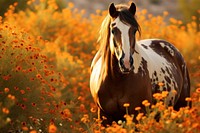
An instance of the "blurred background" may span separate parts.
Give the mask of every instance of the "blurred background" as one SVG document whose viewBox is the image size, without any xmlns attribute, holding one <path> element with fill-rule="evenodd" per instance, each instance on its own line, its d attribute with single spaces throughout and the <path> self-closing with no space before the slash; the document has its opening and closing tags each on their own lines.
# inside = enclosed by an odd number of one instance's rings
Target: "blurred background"
<svg viewBox="0 0 200 133">
<path fill-rule="evenodd" d="M 146 9 L 147 9 L 148 13 L 155 15 L 162 15 L 163 11 L 165 11 L 169 12 L 169 13 L 168 17 L 172 17 L 176 19 L 180 19 L 184 21 L 184 22 L 188 22 L 191 21 L 191 16 L 195 16 L 198 18 L 197 14 L 198 15 L 200 15 L 196 12 L 200 7 L 200 1 L 198 0 L 136 0 L 132 1 L 128 0 L 114 0 L 116 1 L 110 0 L 105 0 L 107 1 L 99 0 L 56 0 L 60 8 L 65 8 L 68 2 L 73 2 L 75 7 L 79 9 L 80 10 L 85 10 L 85 15 L 88 16 L 90 15 L 88 14 L 95 13 L 97 9 L 98 10 L 106 10 L 111 2 L 114 2 L 115 4 L 124 3 L 135 2 L 139 10 Z M 15 2 L 19 3 L 18 9 L 16 10 L 25 9 L 26 7 L 26 2 L 29 0 L 1 0 L 0 3 L 0 15 L 1 17 L 5 13 L 9 6 Z M 36 4 L 39 0 L 35 0 Z"/>
</svg>

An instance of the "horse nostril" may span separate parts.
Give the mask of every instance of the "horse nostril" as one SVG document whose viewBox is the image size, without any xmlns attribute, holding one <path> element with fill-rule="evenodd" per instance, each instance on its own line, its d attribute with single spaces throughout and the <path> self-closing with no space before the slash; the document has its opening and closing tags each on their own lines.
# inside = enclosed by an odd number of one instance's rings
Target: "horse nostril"
<svg viewBox="0 0 200 133">
<path fill-rule="evenodd" d="M 131 55 L 130 57 L 130 66 L 134 65 L 133 64 L 133 59 Z"/>
<path fill-rule="evenodd" d="M 121 57 L 119 62 L 121 67 L 124 67 L 124 62 L 122 58 Z"/>
</svg>

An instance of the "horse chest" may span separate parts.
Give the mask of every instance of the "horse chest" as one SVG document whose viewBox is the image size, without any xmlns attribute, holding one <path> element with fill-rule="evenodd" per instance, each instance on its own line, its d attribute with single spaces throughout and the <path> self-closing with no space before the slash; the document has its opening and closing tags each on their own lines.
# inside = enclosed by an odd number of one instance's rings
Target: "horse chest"
<svg viewBox="0 0 200 133">
<path fill-rule="evenodd" d="M 110 114 L 124 114 L 125 112 L 125 108 L 123 108 L 123 103 L 129 102 L 128 101 L 128 97 L 127 99 L 126 92 L 127 88 L 122 86 L 122 85 L 107 83 L 103 83 L 100 88 L 98 92 L 98 96 L 100 105 L 104 111 L 109 113 Z"/>
<path fill-rule="evenodd" d="M 117 113 L 124 114 L 125 112 L 124 103 L 129 103 L 131 106 L 130 111 L 131 109 L 130 113 L 133 113 L 134 108 L 138 106 L 141 106 L 142 101 L 147 99 L 147 100 L 151 101 L 152 96 L 151 91 L 151 85 L 150 80 L 148 80 L 141 76 L 133 77 L 135 76 L 130 76 L 128 77 L 120 80 L 114 81 L 110 81 L 109 79 L 105 79 L 105 80 L 101 85 L 98 92 L 98 96 L 100 105 L 104 111 L 109 112 L 109 114 L 113 114 Z M 137 78 L 137 80 L 134 80 L 134 78 Z M 141 82 L 142 80 L 143 82 L 143 83 Z M 145 86 L 144 84 L 145 82 Z"/>
</svg>

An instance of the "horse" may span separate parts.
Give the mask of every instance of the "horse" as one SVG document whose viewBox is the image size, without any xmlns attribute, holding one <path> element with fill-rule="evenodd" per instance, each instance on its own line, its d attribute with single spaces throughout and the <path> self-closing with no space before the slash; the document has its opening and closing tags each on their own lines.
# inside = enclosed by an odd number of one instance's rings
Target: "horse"
<svg viewBox="0 0 200 133">
<path fill-rule="evenodd" d="M 109 7 L 108 14 L 103 21 L 100 28 L 98 41 L 100 45 L 99 49 L 93 59 L 91 64 L 90 87 L 91 94 L 95 102 L 98 106 L 100 117 L 102 120 L 103 125 L 110 125 L 113 121 L 124 120 L 124 115 L 126 114 L 126 110 L 124 106 L 125 103 L 129 103 L 128 113 L 131 114 L 137 115 L 137 111 L 134 111 L 135 107 L 142 107 L 144 113 L 145 108 L 142 104 L 142 100 L 148 100 L 152 105 L 154 101 L 153 94 L 162 92 L 163 91 L 168 91 L 168 94 L 164 103 L 168 106 L 173 106 L 176 111 L 183 107 L 187 106 L 186 97 L 190 97 L 190 80 L 187 67 L 182 55 L 174 45 L 164 40 L 158 39 L 154 39 L 136 40 L 136 33 L 141 33 L 141 29 L 135 17 L 136 10 L 136 6 L 133 2 L 129 5 L 115 5 L 113 2 Z M 163 84 L 161 88 L 159 82 Z"/>
</svg>

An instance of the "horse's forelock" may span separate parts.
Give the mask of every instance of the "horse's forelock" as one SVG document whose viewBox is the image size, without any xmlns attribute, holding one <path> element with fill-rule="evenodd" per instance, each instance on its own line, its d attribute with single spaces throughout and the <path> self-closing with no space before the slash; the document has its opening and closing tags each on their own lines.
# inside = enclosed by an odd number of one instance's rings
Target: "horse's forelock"
<svg viewBox="0 0 200 133">
<path fill-rule="evenodd" d="M 116 5 L 116 8 L 118 12 L 118 15 L 120 19 L 123 23 L 131 25 L 135 27 L 139 33 L 140 34 L 141 34 L 141 30 L 140 26 L 137 21 L 136 18 L 136 16 L 132 14 L 129 10 L 129 6 L 128 5 L 120 4 L 121 5 Z"/>
<path fill-rule="evenodd" d="M 141 29 L 140 31 L 140 27 L 135 17 L 136 16 L 134 16 L 127 10 L 121 10 L 123 11 L 119 12 L 119 17 L 122 22 L 126 24 L 128 24 L 135 27 L 139 33 L 140 35 Z"/>
</svg>

